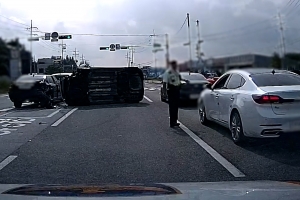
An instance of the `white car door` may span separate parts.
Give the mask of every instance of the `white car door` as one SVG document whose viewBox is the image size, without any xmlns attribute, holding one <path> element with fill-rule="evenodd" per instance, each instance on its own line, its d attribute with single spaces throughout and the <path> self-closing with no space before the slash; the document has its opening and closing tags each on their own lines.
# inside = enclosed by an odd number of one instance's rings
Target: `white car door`
<svg viewBox="0 0 300 200">
<path fill-rule="evenodd" d="M 224 123 L 229 123 L 230 117 L 230 113 L 232 109 L 232 107 L 235 102 L 236 98 L 239 93 L 240 88 L 245 82 L 244 78 L 240 75 L 235 73 L 233 73 L 229 78 L 225 86 L 225 88 L 220 90 L 219 99 L 220 117 L 219 120 Z"/>
<path fill-rule="evenodd" d="M 205 104 L 206 114 L 210 117 L 215 120 L 219 120 L 220 111 L 219 110 L 219 99 L 220 91 L 224 86 L 229 76 L 229 74 L 226 74 L 224 75 L 218 79 L 218 80 L 212 87 L 211 91 L 206 95 L 206 99 Z"/>
</svg>

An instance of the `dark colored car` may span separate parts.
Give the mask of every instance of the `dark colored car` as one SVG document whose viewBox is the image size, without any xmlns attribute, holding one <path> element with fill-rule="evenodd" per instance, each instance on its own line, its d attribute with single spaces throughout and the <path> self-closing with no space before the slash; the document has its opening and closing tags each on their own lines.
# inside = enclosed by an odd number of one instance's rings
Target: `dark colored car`
<svg viewBox="0 0 300 200">
<path fill-rule="evenodd" d="M 43 107 L 52 107 L 53 102 L 62 100 L 59 81 L 53 76 L 49 75 L 23 75 L 16 80 L 11 86 L 9 92 L 9 98 L 14 104 L 15 108 L 20 108 L 23 102 L 33 102 L 39 104 Z"/>
<path fill-rule="evenodd" d="M 209 82 L 202 74 L 196 73 L 182 72 L 181 74 L 180 72 L 181 79 L 180 96 L 180 100 L 197 100 L 201 92 L 206 86 Z M 161 86 L 161 101 L 165 102 L 168 101 L 167 93 Z"/>
</svg>

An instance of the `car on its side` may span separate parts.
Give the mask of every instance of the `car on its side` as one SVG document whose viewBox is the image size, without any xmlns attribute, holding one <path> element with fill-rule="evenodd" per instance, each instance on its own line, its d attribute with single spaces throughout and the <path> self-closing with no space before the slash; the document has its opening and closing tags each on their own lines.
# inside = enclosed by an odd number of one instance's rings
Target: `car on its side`
<svg viewBox="0 0 300 200">
<path fill-rule="evenodd" d="M 203 90 L 208 83 L 209 85 L 209 83 L 205 77 L 202 74 L 198 73 L 181 72 L 180 75 L 181 79 L 180 94 L 180 99 L 181 101 L 188 100 L 197 100 L 199 96 L 199 95 Z M 168 101 L 168 97 L 167 92 L 162 86 L 161 88 L 161 93 L 160 91 L 161 97 L 161 101 L 166 102 Z"/>
<path fill-rule="evenodd" d="M 242 143 L 247 137 L 264 138 L 274 138 L 286 133 L 300 132 L 300 76 L 292 72 L 284 70 L 274 70 L 267 68 L 264 69 L 252 68 L 250 69 L 238 69 L 229 71 L 220 77 L 212 86 L 208 85 L 208 88 L 202 92 L 198 100 L 198 107 L 201 123 L 206 125 L 208 121 L 213 121 L 230 129 L 232 139 L 236 143 Z"/>
<path fill-rule="evenodd" d="M 55 101 L 61 101 L 62 97 L 60 89 L 60 84 L 58 80 L 54 76 L 50 75 L 38 75 L 32 74 L 34 75 L 24 75 L 20 76 L 17 80 L 13 82 L 9 90 L 9 98 L 14 104 L 15 108 L 20 108 L 24 102 L 28 101 L 29 102 L 33 102 L 42 106 L 40 107 L 47 107 L 51 108 Z"/>
</svg>

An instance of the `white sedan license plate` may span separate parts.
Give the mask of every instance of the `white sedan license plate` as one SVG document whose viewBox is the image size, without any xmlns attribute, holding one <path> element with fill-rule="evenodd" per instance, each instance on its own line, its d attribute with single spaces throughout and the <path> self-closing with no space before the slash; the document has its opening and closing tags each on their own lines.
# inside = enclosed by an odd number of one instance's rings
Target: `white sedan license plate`
<svg viewBox="0 0 300 200">
<path fill-rule="evenodd" d="M 198 99 L 198 96 L 200 95 L 196 94 L 192 94 L 191 96 L 190 94 L 190 99 Z"/>
</svg>

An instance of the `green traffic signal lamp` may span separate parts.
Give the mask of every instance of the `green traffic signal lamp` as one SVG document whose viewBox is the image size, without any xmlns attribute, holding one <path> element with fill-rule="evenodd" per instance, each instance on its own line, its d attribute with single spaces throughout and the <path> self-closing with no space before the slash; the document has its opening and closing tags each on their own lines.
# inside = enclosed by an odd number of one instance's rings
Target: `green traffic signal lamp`
<svg viewBox="0 0 300 200">
<path fill-rule="evenodd" d="M 63 35 L 59 36 L 58 40 L 59 39 L 72 39 L 72 35 Z"/>
</svg>

